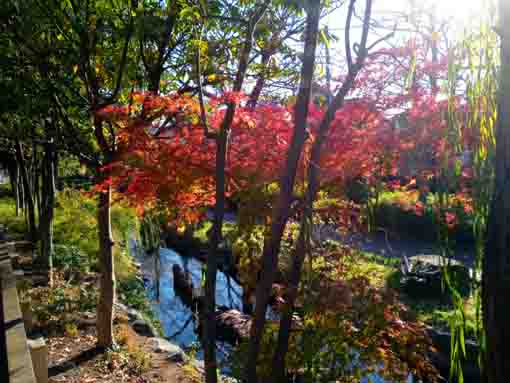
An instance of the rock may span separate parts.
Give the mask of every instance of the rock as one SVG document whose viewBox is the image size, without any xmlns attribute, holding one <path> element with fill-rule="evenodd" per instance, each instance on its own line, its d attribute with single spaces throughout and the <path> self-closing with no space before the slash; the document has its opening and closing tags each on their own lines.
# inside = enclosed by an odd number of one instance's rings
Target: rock
<svg viewBox="0 0 510 383">
<path fill-rule="evenodd" d="M 219 340 L 226 341 L 230 343 L 235 344 L 249 337 L 250 330 L 252 319 L 252 317 L 244 314 L 234 309 L 229 309 L 225 307 L 220 307 L 216 312 L 216 322 L 217 336 Z"/>
<path fill-rule="evenodd" d="M 128 308 L 127 312 L 128 318 L 130 322 L 140 321 L 144 321 L 143 315 L 138 311 L 137 310 L 132 308 Z"/>
<path fill-rule="evenodd" d="M 149 343 L 155 352 L 159 353 L 163 353 L 167 354 L 168 360 L 175 362 L 184 362 L 188 360 L 187 356 L 183 350 L 178 346 L 165 339 L 161 338 L 152 338 Z"/>
<path fill-rule="evenodd" d="M 446 260 L 442 260 L 440 256 L 417 256 L 409 260 L 405 259 L 404 265 L 401 269 L 402 275 L 400 282 L 403 291 L 411 297 L 416 298 L 447 298 L 450 294 L 447 290 L 443 289 L 443 282 L 442 269 L 447 262 Z M 469 268 L 457 261 L 451 260 L 449 266 L 446 266 L 449 274 L 460 294 L 464 296 L 470 295 L 471 287 L 471 274 Z"/>
<path fill-rule="evenodd" d="M 115 323 L 128 324 L 129 322 L 129 318 L 125 312 L 115 312 L 114 321 Z"/>
<path fill-rule="evenodd" d="M 81 314 L 76 318 L 75 319 L 77 326 L 82 328 L 84 327 L 88 327 L 95 326 L 97 321 L 95 313 L 89 312 L 85 312 Z"/>
<path fill-rule="evenodd" d="M 125 305 L 119 302 L 116 302 L 114 305 L 116 309 L 126 312 L 127 312 L 129 308 Z"/>
<path fill-rule="evenodd" d="M 232 377 L 224 375 L 220 375 L 220 382 L 223 383 L 237 383 L 240 382 L 236 379 Z"/>
<path fill-rule="evenodd" d="M 136 332 L 140 335 L 148 337 L 156 337 L 158 334 L 157 330 L 150 324 L 143 320 L 135 320 L 131 325 L 135 332 Z"/>
<path fill-rule="evenodd" d="M 128 317 L 129 322 L 142 321 L 144 321 L 144 318 L 142 314 L 137 310 L 133 308 L 127 306 L 121 303 L 116 303 L 115 305 L 117 309 L 118 309 L 126 313 Z"/>
</svg>

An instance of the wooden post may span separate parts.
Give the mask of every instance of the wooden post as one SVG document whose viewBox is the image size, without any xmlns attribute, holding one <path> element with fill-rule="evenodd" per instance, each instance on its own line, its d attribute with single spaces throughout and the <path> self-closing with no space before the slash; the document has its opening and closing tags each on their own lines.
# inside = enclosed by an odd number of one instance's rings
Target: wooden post
<svg viewBox="0 0 510 383">
<path fill-rule="evenodd" d="M 37 383 L 48 383 L 48 349 L 43 337 L 32 340 L 27 340 L 31 356 L 34 371 L 36 378 Z"/>
<path fill-rule="evenodd" d="M 33 315 L 31 307 L 31 302 L 29 302 L 25 301 L 20 303 L 23 321 L 26 333 L 29 334 L 32 332 L 34 320 L 33 322 Z"/>
</svg>

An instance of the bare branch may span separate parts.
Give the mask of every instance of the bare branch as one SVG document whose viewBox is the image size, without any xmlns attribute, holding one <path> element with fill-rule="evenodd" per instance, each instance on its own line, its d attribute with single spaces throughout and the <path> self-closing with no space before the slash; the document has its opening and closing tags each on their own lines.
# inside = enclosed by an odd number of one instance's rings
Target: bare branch
<svg viewBox="0 0 510 383">
<path fill-rule="evenodd" d="M 361 40 L 360 45 L 360 49 L 357 60 L 357 65 L 361 65 L 367 54 L 366 43 L 367 45 L 368 34 L 370 27 L 370 22 L 372 10 L 372 6 L 373 0 L 367 0 L 366 3 Z"/>
<path fill-rule="evenodd" d="M 350 33 L 352 16 L 354 12 L 354 7 L 356 0 L 350 0 L 346 21 L 345 36 L 345 50 L 348 68 L 349 71 L 351 71 L 353 65 L 351 48 L 350 37 Z"/>
<path fill-rule="evenodd" d="M 374 48 L 379 44 L 382 42 L 387 40 L 391 38 L 395 35 L 396 25 L 393 31 L 385 35 L 378 39 L 370 45 L 367 48 L 367 52 L 368 52 Z"/>
</svg>

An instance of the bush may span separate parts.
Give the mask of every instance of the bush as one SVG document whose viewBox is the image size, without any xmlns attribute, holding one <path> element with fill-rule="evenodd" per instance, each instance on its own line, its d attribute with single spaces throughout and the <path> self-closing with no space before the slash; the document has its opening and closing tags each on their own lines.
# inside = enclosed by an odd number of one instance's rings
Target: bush
<svg viewBox="0 0 510 383">
<path fill-rule="evenodd" d="M 97 270 L 97 262 L 99 251 L 99 245 L 97 223 L 97 202 L 95 198 L 79 190 L 66 189 L 58 193 L 55 209 L 54 234 L 54 239 L 56 247 L 55 266 L 63 266 L 66 262 L 79 268 L 83 267 Z M 133 271 L 130 258 L 126 250 L 126 244 L 130 233 L 137 233 L 137 219 L 133 210 L 120 203 L 112 205 L 112 231 L 114 240 L 117 245 L 114 249 L 114 257 L 116 269 L 116 274 L 119 279 L 128 278 Z"/>
<path fill-rule="evenodd" d="M 141 312 L 145 319 L 152 323 L 157 330 L 162 334 L 163 333 L 161 325 L 156 315 L 152 309 L 147 297 L 147 293 L 144 284 L 140 279 L 133 275 L 129 278 L 119 281 L 117 288 L 120 300 L 125 304 Z"/>
<path fill-rule="evenodd" d="M 434 207 L 436 202 L 432 194 L 428 195 L 422 211 L 418 214 L 414 207 L 418 202 L 418 191 L 412 191 L 406 192 L 400 191 L 382 193 L 378 206 L 375 209 L 375 219 L 376 227 L 380 227 L 388 229 L 392 232 L 419 239 L 433 241 L 438 241 L 438 231 L 437 215 Z M 455 196 L 452 196 L 452 202 L 448 211 L 454 213 L 457 219 L 456 225 L 449 232 L 449 236 L 453 241 L 462 242 L 474 242 L 471 223 L 471 216 L 465 212 L 462 202 L 456 200 Z"/>
<path fill-rule="evenodd" d="M 17 235 L 21 236 L 25 234 L 26 230 L 26 225 L 24 217 L 21 211 L 19 216 L 16 216 L 15 201 L 13 197 L 8 193 L 0 192 L 0 225 L 4 226 L 8 232 L 12 235 Z M 4 192 L 7 189 L 3 188 Z"/>
<path fill-rule="evenodd" d="M 53 263 L 54 267 L 61 269 L 69 269 L 83 273 L 90 271 L 90 258 L 85 254 L 76 246 L 55 245 L 54 250 Z"/>
</svg>

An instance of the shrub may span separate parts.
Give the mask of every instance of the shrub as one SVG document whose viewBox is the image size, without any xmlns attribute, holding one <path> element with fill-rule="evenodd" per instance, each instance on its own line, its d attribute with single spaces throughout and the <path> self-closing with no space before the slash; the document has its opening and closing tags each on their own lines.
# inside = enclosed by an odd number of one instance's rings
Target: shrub
<svg viewBox="0 0 510 383">
<path fill-rule="evenodd" d="M 15 202 L 13 198 L 7 193 L 0 193 L 0 225 L 4 226 L 9 233 L 13 235 L 17 235 L 22 236 L 26 231 L 26 225 L 24 217 L 21 211 L 19 216 L 16 216 Z"/>
<path fill-rule="evenodd" d="M 64 325 L 65 333 L 65 334 L 70 337 L 77 337 L 79 333 L 77 326 L 73 323 L 68 323 Z"/>
<path fill-rule="evenodd" d="M 144 317 L 155 326 L 158 331 L 162 333 L 161 325 L 156 315 L 152 309 L 146 295 L 147 294 L 143 282 L 134 275 L 129 278 L 119 281 L 117 288 L 120 300 L 125 304 L 141 312 Z"/>
<path fill-rule="evenodd" d="M 90 259 L 87 255 L 83 253 L 81 249 L 76 246 L 70 245 L 71 246 L 63 245 L 55 245 L 54 250 L 53 263 L 54 267 L 64 269 L 70 269 L 81 273 L 85 273 L 89 271 L 91 265 Z"/>
<path fill-rule="evenodd" d="M 433 194 L 429 194 L 424 204 L 418 201 L 418 191 L 395 191 L 382 193 L 378 204 L 375 209 L 375 218 L 376 226 L 388 229 L 392 232 L 406 236 L 419 239 L 433 241 L 437 241 L 438 237 L 437 227 L 438 229 L 436 202 L 435 198 Z M 473 242 L 472 226 L 470 213 L 466 212 L 468 207 L 465 201 L 453 194 L 450 198 L 450 205 L 447 211 L 456 217 L 456 221 L 455 226 L 450 229 L 449 236 L 453 241 L 462 242 Z M 420 209 L 416 208 L 420 205 Z"/>
</svg>

